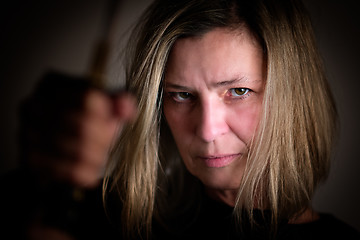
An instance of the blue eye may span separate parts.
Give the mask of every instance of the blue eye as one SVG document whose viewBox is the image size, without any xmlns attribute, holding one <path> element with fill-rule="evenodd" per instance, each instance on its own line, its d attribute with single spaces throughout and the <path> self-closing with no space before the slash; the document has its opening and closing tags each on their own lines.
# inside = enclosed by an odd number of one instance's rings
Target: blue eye
<svg viewBox="0 0 360 240">
<path fill-rule="evenodd" d="M 233 88 L 229 90 L 231 95 L 234 97 L 239 97 L 244 96 L 249 93 L 250 89 L 246 88 Z"/>
</svg>

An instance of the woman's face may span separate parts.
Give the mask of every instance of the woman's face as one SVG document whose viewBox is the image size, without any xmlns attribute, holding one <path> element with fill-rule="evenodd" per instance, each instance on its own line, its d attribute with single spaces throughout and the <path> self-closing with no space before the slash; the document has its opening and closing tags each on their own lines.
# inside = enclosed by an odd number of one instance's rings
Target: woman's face
<svg viewBox="0 0 360 240">
<path fill-rule="evenodd" d="M 165 78 L 165 87 L 164 110 L 165 116 L 172 133 L 181 156 L 189 172 L 201 180 L 208 190 L 220 191 L 237 191 L 245 166 L 248 152 L 248 148 L 259 121 L 262 104 L 265 75 L 262 49 L 246 30 L 239 33 L 220 28 L 211 31 L 199 38 L 187 38 L 177 40 L 169 57 Z"/>
</svg>

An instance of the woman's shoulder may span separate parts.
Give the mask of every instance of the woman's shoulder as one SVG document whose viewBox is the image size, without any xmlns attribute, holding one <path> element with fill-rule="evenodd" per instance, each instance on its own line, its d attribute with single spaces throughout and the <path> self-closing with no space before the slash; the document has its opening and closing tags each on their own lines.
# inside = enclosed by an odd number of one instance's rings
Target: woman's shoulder
<svg viewBox="0 0 360 240">
<path fill-rule="evenodd" d="M 333 215 L 325 213 L 319 213 L 319 218 L 316 220 L 311 222 L 300 224 L 288 224 L 280 230 L 279 235 L 279 239 L 341 239 L 353 239 L 360 240 L 360 232 L 356 229 Z"/>
</svg>

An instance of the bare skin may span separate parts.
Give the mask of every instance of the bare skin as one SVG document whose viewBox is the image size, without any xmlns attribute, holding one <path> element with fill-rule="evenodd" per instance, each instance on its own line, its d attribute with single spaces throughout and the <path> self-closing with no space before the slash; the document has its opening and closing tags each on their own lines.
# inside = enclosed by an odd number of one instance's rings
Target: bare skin
<svg viewBox="0 0 360 240">
<path fill-rule="evenodd" d="M 249 144 L 259 122 L 266 76 L 262 50 L 260 46 L 247 30 L 240 32 L 232 32 L 225 28 L 220 28 L 210 31 L 201 37 L 187 38 L 177 40 L 170 55 L 165 78 L 165 86 L 164 113 L 184 163 L 188 170 L 204 184 L 207 194 L 214 199 L 234 207 L 240 182 L 244 171 Z M 315 221 L 319 216 L 310 207 L 298 217 L 289 222 L 295 224 Z"/>
<path fill-rule="evenodd" d="M 303 224 L 311 222 L 316 221 L 320 218 L 319 214 L 310 207 L 309 207 L 299 216 L 289 220 L 289 224 Z"/>
<path fill-rule="evenodd" d="M 62 227 L 48 225 L 48 218 L 61 218 L 64 222 L 68 220 L 66 216 L 52 215 L 52 206 L 58 206 L 68 210 L 67 203 L 56 199 L 68 198 L 72 197 L 74 202 L 81 201 L 86 198 L 86 193 L 91 191 L 100 185 L 103 175 L 109 151 L 116 136 L 125 124 L 133 119 L 136 114 L 136 103 L 134 97 L 127 93 L 110 94 L 104 91 L 91 87 L 88 80 L 56 73 L 52 73 L 43 78 L 33 93 L 22 105 L 20 122 L 21 128 L 20 134 L 22 154 L 22 159 L 33 178 L 28 180 L 35 184 L 34 188 L 42 196 L 50 196 L 31 217 L 29 224 L 25 233 L 29 239 L 74 239 L 71 233 L 65 232 Z M 72 195 L 66 196 L 73 189 Z M 54 187 L 58 192 L 51 191 Z"/>
<path fill-rule="evenodd" d="M 229 205 L 234 206 L 237 193 L 246 163 L 246 158 L 248 151 L 248 146 L 259 122 L 265 81 L 265 75 L 262 50 L 247 31 L 240 33 L 231 32 L 227 29 L 214 29 L 200 38 L 185 38 L 176 42 L 170 55 L 165 80 L 165 88 L 164 113 L 182 158 L 189 172 L 201 180 L 210 196 Z"/>
<path fill-rule="evenodd" d="M 23 123 L 23 138 L 25 159 L 27 164 L 44 176 L 44 180 L 68 184 L 83 188 L 93 188 L 97 186 L 102 178 L 109 150 L 116 134 L 120 131 L 124 124 L 134 118 L 136 113 L 135 100 L 130 94 L 122 93 L 111 95 L 95 88 L 89 87 L 80 81 L 66 76 L 64 86 L 59 86 L 62 82 L 52 83 L 53 79 L 59 76 L 55 75 L 45 79 L 46 83 L 27 101 L 24 108 Z"/>
</svg>

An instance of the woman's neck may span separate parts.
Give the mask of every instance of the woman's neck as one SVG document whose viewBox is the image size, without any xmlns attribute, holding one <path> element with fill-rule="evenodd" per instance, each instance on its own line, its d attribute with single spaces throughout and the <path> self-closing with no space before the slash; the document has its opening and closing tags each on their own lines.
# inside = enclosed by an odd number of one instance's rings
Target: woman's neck
<svg viewBox="0 0 360 240">
<path fill-rule="evenodd" d="M 208 196 L 213 199 L 217 201 L 222 202 L 229 206 L 234 207 L 236 202 L 237 195 L 237 191 L 235 190 L 220 190 L 208 188 L 205 188 L 205 191 Z"/>
<path fill-rule="evenodd" d="M 288 223 L 291 224 L 303 224 L 313 222 L 319 219 L 320 217 L 318 213 L 314 211 L 311 207 L 308 207 L 307 209 L 298 216 L 293 218 L 294 219 L 290 219 Z"/>
</svg>

